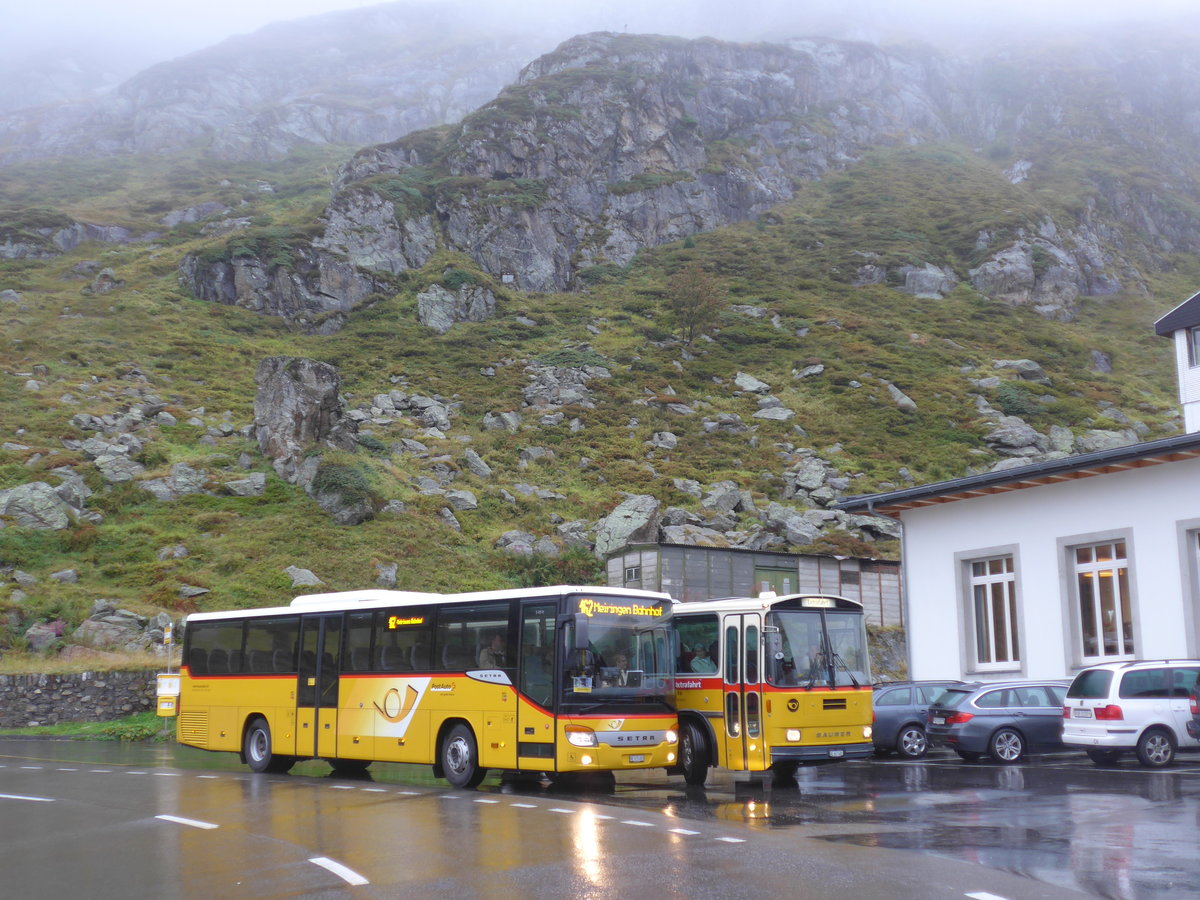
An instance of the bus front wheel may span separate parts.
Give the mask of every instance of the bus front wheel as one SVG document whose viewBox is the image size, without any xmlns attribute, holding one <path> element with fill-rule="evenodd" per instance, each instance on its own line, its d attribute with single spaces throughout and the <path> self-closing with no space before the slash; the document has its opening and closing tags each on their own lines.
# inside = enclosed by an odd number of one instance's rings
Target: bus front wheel
<svg viewBox="0 0 1200 900">
<path fill-rule="evenodd" d="M 265 718 L 257 717 L 250 722 L 245 735 L 243 747 L 245 760 L 253 772 L 285 773 L 291 768 L 295 761 L 293 757 L 275 755 L 272 751 L 272 740 L 269 726 Z"/>
<path fill-rule="evenodd" d="M 697 727 L 691 723 L 682 723 L 680 737 L 679 766 L 688 785 L 699 786 L 705 783 L 709 769 L 707 743 Z"/>
<path fill-rule="evenodd" d="M 456 788 L 473 788 L 478 786 L 486 776 L 487 770 L 478 766 L 477 745 L 472 731 L 466 724 L 457 724 L 450 729 L 443 742 L 441 752 L 441 767 L 447 781 Z"/>
</svg>

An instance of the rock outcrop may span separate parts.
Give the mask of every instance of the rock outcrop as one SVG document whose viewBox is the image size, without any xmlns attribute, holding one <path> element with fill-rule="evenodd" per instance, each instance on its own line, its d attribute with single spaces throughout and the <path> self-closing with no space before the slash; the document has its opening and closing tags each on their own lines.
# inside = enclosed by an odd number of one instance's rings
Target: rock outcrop
<svg viewBox="0 0 1200 900">
<path fill-rule="evenodd" d="M 260 450 L 272 461 L 278 474 L 294 484 L 299 480 L 305 452 L 315 444 L 350 450 L 355 445 L 353 422 L 344 415 L 344 406 L 340 393 L 341 380 L 337 369 L 329 364 L 309 359 L 292 357 L 269 357 L 260 363 L 256 372 L 255 432 Z"/>
</svg>

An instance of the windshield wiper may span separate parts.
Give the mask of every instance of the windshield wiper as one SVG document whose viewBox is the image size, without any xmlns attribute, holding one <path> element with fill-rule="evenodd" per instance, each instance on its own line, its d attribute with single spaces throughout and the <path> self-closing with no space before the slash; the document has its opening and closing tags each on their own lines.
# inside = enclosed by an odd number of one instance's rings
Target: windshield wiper
<svg viewBox="0 0 1200 900">
<path fill-rule="evenodd" d="M 840 664 L 842 669 L 848 674 L 853 684 L 856 688 L 860 686 L 852 671 L 841 656 L 841 655 L 835 652 L 832 655 L 832 659 L 835 665 Z"/>
</svg>

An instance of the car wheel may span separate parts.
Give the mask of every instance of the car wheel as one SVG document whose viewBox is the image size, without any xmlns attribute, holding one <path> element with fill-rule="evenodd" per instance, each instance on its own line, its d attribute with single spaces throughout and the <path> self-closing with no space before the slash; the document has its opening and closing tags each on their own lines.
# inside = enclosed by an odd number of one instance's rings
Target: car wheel
<svg viewBox="0 0 1200 900">
<path fill-rule="evenodd" d="M 960 758 L 968 762 L 973 762 L 979 759 L 982 755 L 981 753 L 956 749 L 955 751 Z"/>
<path fill-rule="evenodd" d="M 703 785 L 707 777 L 709 765 L 709 754 L 706 740 L 696 725 L 689 722 L 682 725 L 680 736 L 679 765 L 687 784 L 694 786 Z"/>
<path fill-rule="evenodd" d="M 995 760 L 1003 764 L 1014 764 L 1020 761 L 1025 755 L 1026 747 L 1023 736 L 1014 729 L 1003 728 L 994 733 L 989 743 L 989 755 Z"/>
<path fill-rule="evenodd" d="M 1143 766 L 1153 768 L 1163 768 L 1171 765 L 1175 755 L 1175 741 L 1171 733 L 1161 728 L 1151 728 L 1144 732 L 1138 740 L 1135 750 L 1138 760 Z"/>
<path fill-rule="evenodd" d="M 488 771 L 478 765 L 477 746 L 472 730 L 465 724 L 456 724 L 449 732 L 443 742 L 441 752 L 441 764 L 444 776 L 449 783 L 456 788 L 473 788 L 479 786 Z"/>
<path fill-rule="evenodd" d="M 1097 765 L 1111 765 L 1116 763 L 1119 759 L 1121 755 L 1119 751 L 1107 750 L 1087 750 L 1086 752 L 1089 758 Z"/>
<path fill-rule="evenodd" d="M 925 730 L 918 725 L 909 725 L 900 730 L 897 739 L 897 749 L 902 756 L 913 759 L 923 757 L 928 751 L 928 742 Z"/>
</svg>

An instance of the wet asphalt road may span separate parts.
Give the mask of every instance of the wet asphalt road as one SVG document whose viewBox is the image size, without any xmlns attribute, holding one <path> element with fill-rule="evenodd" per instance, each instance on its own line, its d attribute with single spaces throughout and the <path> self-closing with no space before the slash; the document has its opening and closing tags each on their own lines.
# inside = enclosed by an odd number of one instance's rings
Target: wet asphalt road
<svg viewBox="0 0 1200 900">
<path fill-rule="evenodd" d="M 1050 756 L 1011 767 L 935 755 L 914 764 L 890 759 L 801 770 L 796 787 L 784 790 L 719 774 L 700 790 L 657 771 L 619 777 L 614 784 L 566 785 L 489 778 L 478 792 L 453 791 L 423 768 L 375 764 L 368 779 L 333 777 L 324 763 L 304 763 L 285 776 L 250 774 L 234 757 L 167 745 L 138 745 L 0 739 L 0 864 L 6 897 L 496 897 L 694 897 L 913 898 L 1200 897 L 1200 757 L 1185 757 L 1169 772 L 1147 772 L 1132 761 L 1101 770 L 1080 755 Z"/>
</svg>

